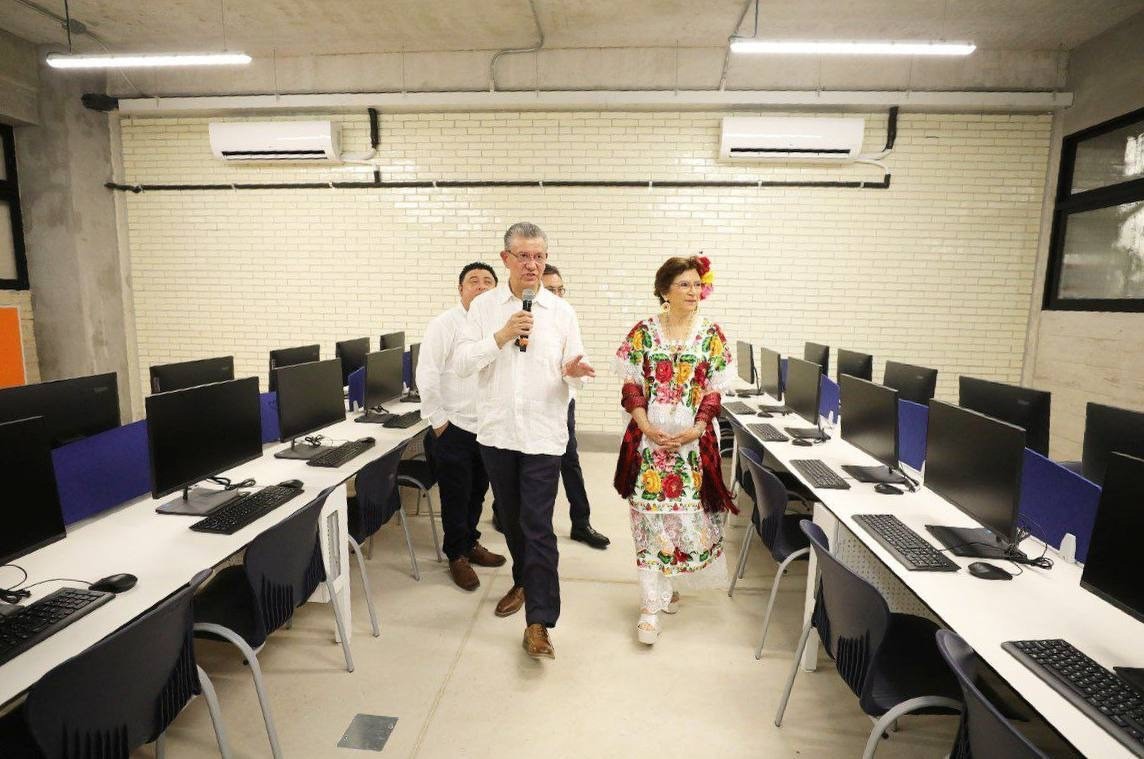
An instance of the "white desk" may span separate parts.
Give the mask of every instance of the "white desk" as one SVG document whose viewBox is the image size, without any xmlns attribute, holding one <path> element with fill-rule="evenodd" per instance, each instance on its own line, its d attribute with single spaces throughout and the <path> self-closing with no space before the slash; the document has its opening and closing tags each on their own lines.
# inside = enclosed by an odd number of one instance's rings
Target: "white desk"
<svg viewBox="0 0 1144 759">
<path fill-rule="evenodd" d="M 304 482 L 303 494 L 232 535 L 197 533 L 188 528 L 201 517 L 155 514 L 155 507 L 172 499 L 172 495 L 156 500 L 147 495 L 69 527 L 67 537 L 15 561 L 28 572 L 28 583 L 58 577 L 92 581 L 123 571 L 138 576 L 137 585 L 0 667 L 0 706 L 17 697 L 54 667 L 95 644 L 187 583 L 199 571 L 216 566 L 247 546 L 255 537 L 307 505 L 327 487 L 336 486 L 323 510 L 321 543 L 328 573 L 345 615 L 348 636 L 350 626 L 345 481 L 370 462 L 423 431 L 426 421 L 405 429 L 390 429 L 378 424 L 354 423 L 355 411 L 346 420 L 319 431 L 332 440 L 350 440 L 368 436 L 376 438 L 376 445 L 338 468 L 311 467 L 301 460 L 275 459 L 272 454 L 285 446 L 277 442 L 266 445 L 260 458 L 220 474 L 237 480 L 253 477 L 260 487 L 295 478 Z M 72 582 L 61 582 L 36 586 L 28 603 Z M 20 576 L 13 569 L 0 570 L 0 582 L 11 583 Z M 413 410 L 419 405 L 393 403 L 390 408 L 395 414 Z M 329 515 L 337 513 L 336 534 L 331 541 Z M 330 556 L 329 548 L 336 547 L 338 556 Z"/>
<path fill-rule="evenodd" d="M 837 428 L 831 441 L 808 448 L 785 443 L 762 443 L 767 451 L 813 491 L 820 503 L 815 505 L 815 522 L 823 525 L 833 544 L 838 533 L 830 527 L 843 525 L 922 601 L 946 626 L 957 633 L 1078 750 L 1091 757 L 1129 757 L 1133 755 L 1111 735 L 1070 704 L 1024 665 L 1000 647 L 1005 640 L 1063 638 L 1104 666 L 1144 667 L 1144 654 L 1139 645 L 1144 639 L 1144 625 L 1079 586 L 1080 567 L 1057 559 L 1051 571 L 1023 565 L 1024 572 L 1010 581 L 986 581 L 972 577 L 964 568 L 975 559 L 951 556 L 963 569 L 958 572 L 910 572 L 852 520 L 857 513 L 891 513 L 940 549 L 924 527 L 928 524 L 974 527 L 979 525 L 935 493 L 923 487 L 915 493 L 884 495 L 874 493 L 873 484 L 856 482 L 840 468 L 842 464 L 873 465 L 879 462 L 841 439 Z M 788 463 L 791 459 L 820 459 L 851 484 L 850 490 L 816 489 Z M 764 418 L 752 415 L 735 415 L 739 424 L 770 423 L 782 432 L 784 426 L 809 427 L 806 421 L 793 415 Z M 1039 555 L 1044 545 L 1030 538 L 1021 545 L 1027 554 Z M 771 397 L 744 399 L 752 406 L 777 403 Z"/>
</svg>

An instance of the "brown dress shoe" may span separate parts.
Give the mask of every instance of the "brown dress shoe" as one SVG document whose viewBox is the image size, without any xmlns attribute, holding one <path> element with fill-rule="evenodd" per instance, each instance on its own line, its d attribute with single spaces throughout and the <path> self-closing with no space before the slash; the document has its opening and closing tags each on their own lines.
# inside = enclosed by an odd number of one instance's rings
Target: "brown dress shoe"
<svg viewBox="0 0 1144 759">
<path fill-rule="evenodd" d="M 468 554 L 468 558 L 471 563 L 479 566 L 488 567 L 498 567 L 506 564 L 506 558 L 502 555 L 495 554 L 489 551 L 478 542 Z"/>
<path fill-rule="evenodd" d="M 497 604 L 495 610 L 495 615 L 499 617 L 506 617 L 516 613 L 523 605 L 525 601 L 525 595 L 523 587 L 517 586 L 513 586 L 503 597 Z"/>
<path fill-rule="evenodd" d="M 457 586 L 467 591 L 472 591 L 478 588 L 480 584 L 479 579 L 472 568 L 468 559 L 464 557 L 461 557 L 456 559 L 450 560 L 449 565 L 452 578 Z"/>
<path fill-rule="evenodd" d="M 555 658 L 554 649 L 550 641 L 547 628 L 541 624 L 529 624 L 525 631 L 523 639 L 523 648 L 531 658 Z"/>
</svg>

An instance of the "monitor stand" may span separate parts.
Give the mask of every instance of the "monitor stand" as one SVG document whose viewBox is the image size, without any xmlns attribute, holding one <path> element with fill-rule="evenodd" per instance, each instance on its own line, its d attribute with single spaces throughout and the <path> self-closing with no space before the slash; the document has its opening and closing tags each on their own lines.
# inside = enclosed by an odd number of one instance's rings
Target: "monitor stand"
<svg viewBox="0 0 1144 759">
<path fill-rule="evenodd" d="M 784 427 L 784 431 L 793 438 L 799 438 L 824 442 L 829 440 L 830 436 L 824 432 L 818 427 Z"/>
<path fill-rule="evenodd" d="M 182 515 L 201 516 L 206 515 L 229 502 L 243 496 L 247 495 L 249 491 L 227 490 L 217 490 L 198 487 L 192 489 L 184 488 L 180 497 L 156 508 L 156 513 Z"/>
<path fill-rule="evenodd" d="M 735 396 L 743 398 L 759 396 L 764 394 L 761 390 L 753 389 L 742 389 L 734 391 Z"/>
<path fill-rule="evenodd" d="M 905 476 L 890 467 L 882 465 L 874 466 L 841 465 L 842 469 L 856 480 L 865 483 L 886 483 L 898 485 L 908 485 L 912 484 Z"/>
<path fill-rule="evenodd" d="M 420 403 L 421 401 L 418 389 L 414 388 L 408 391 L 405 395 L 400 398 L 400 402 L 413 403 Z"/>
<path fill-rule="evenodd" d="M 926 529 L 954 555 L 965 557 L 1002 560 L 1009 559 L 1022 560 L 1028 558 L 1022 551 L 990 530 L 983 528 L 967 528 L 933 525 L 926 525 Z"/>
<path fill-rule="evenodd" d="M 299 444 L 296 440 L 292 440 L 290 446 L 274 453 L 274 457 L 278 459 L 308 460 L 329 449 L 329 446 L 317 445 L 313 445 L 303 442 Z"/>
</svg>

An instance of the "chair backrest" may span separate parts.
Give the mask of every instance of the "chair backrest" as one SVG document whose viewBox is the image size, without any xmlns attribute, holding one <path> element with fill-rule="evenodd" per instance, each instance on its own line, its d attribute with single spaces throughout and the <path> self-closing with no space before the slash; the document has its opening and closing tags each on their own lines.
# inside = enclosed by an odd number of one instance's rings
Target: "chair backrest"
<svg viewBox="0 0 1144 759">
<path fill-rule="evenodd" d="M 782 561 L 795 547 L 779 545 L 782 538 L 781 527 L 788 503 L 788 497 L 786 487 L 776 475 L 762 466 L 762 459 L 754 450 L 740 449 L 741 464 L 752 482 L 758 519 L 752 518 L 761 538 L 777 561 Z"/>
<path fill-rule="evenodd" d="M 319 516 L 333 487 L 324 490 L 308 504 L 289 517 L 255 538 L 247 548 L 244 564 L 247 579 L 255 601 L 256 639 L 247 641 L 253 646 L 260 645 L 265 637 L 288 621 L 297 607 L 303 604 L 326 577 L 319 539 Z"/>
<path fill-rule="evenodd" d="M 735 442 L 740 452 L 748 451 L 754 454 L 758 461 L 762 461 L 764 453 L 763 445 L 737 421 L 731 421 L 729 425 L 732 430 Z M 740 466 L 737 478 L 741 487 L 754 502 L 756 497 L 753 482 L 750 475 Z"/>
<path fill-rule="evenodd" d="M 872 679 L 868 675 L 888 630 L 891 618 L 889 608 L 879 591 L 840 562 L 830 553 L 828 541 L 820 527 L 804 519 L 799 525 L 809 539 L 818 561 L 819 576 L 813 620 L 827 653 L 835 660 L 838 672 L 852 691 L 862 699 Z"/>
<path fill-rule="evenodd" d="M 40 751 L 48 759 L 127 759 L 133 750 L 155 740 L 200 689 L 192 638 L 194 592 L 210 573 L 205 569 L 179 590 L 87 650 L 52 669 L 31 688 L 24 709 L 26 723 Z"/>
<path fill-rule="evenodd" d="M 348 512 L 348 533 L 359 543 L 363 542 L 389 521 L 400 508 L 401 503 L 396 481 L 398 468 L 401 458 L 409 444 L 407 440 L 394 449 L 363 467 L 356 476 L 356 496 L 351 502 Z"/>
<path fill-rule="evenodd" d="M 946 630 L 937 630 L 936 637 L 938 650 L 956 676 L 961 688 L 965 704 L 964 721 L 968 730 L 969 754 L 975 759 L 1047 759 L 1048 755 L 1039 750 L 1022 735 L 1015 728 L 985 696 L 976 684 L 978 663 L 977 655 L 965 641 L 953 632 Z"/>
</svg>

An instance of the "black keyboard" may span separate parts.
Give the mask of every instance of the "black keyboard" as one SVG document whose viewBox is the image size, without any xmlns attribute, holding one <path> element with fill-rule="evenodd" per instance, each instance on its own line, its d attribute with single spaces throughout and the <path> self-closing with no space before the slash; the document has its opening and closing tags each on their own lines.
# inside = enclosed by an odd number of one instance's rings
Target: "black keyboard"
<svg viewBox="0 0 1144 759">
<path fill-rule="evenodd" d="M 789 461 L 801 474 L 809 480 L 814 488 L 831 489 L 850 489 L 850 485 L 820 460 L 814 459 L 797 459 Z"/>
<path fill-rule="evenodd" d="M 347 442 L 335 447 L 330 448 L 307 460 L 309 466 L 336 468 L 361 454 L 373 446 L 376 442 L 371 438 L 365 438 Z"/>
<path fill-rule="evenodd" d="M 270 486 L 228 503 L 217 509 L 204 519 L 191 525 L 190 529 L 195 531 L 229 535 L 234 533 L 296 497 L 304 491 L 300 489 L 281 486 Z"/>
<path fill-rule="evenodd" d="M 6 616 L 0 617 L 0 666 L 31 648 L 113 598 L 115 594 L 76 588 L 62 588 Z"/>
<path fill-rule="evenodd" d="M 760 439 L 765 442 L 786 442 L 790 439 L 770 424 L 765 424 L 755 423 L 746 425 L 747 429 L 757 436 Z"/>
<path fill-rule="evenodd" d="M 752 414 L 756 412 L 753 409 L 745 403 L 740 401 L 732 401 L 722 405 L 722 408 L 729 413 L 734 414 Z"/>
<path fill-rule="evenodd" d="M 893 515 L 887 514 L 862 514 L 853 516 L 855 521 L 861 526 L 881 545 L 910 571 L 942 571 L 955 572 L 959 569 L 958 565 Z"/>
<path fill-rule="evenodd" d="M 394 416 L 385 422 L 384 426 L 388 428 L 399 428 L 404 429 L 413 426 L 421 421 L 421 415 L 419 410 L 415 410 Z"/>
<path fill-rule="evenodd" d="M 1137 756 L 1144 756 L 1144 693 L 1099 664 L 1064 640 L 1060 639 L 1007 641 L 1001 646 L 1047 683 L 1062 696 L 1132 751 Z"/>
</svg>

